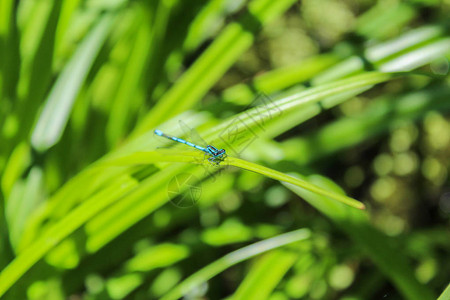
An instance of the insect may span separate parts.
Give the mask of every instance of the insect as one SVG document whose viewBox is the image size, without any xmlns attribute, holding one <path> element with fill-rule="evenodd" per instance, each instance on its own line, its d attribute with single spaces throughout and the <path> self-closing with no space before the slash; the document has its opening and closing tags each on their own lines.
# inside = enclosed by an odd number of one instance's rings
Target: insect
<svg viewBox="0 0 450 300">
<path fill-rule="evenodd" d="M 154 132 L 156 135 L 164 137 L 169 139 L 195 148 L 206 153 L 206 154 L 210 156 L 207 160 L 213 164 L 218 165 L 219 165 L 221 161 L 223 161 L 227 156 L 226 152 L 224 149 L 220 149 L 220 150 L 215 147 L 211 145 L 207 145 L 206 147 L 202 147 L 198 145 L 194 144 L 190 142 L 177 137 L 171 136 L 165 134 L 161 131 L 157 129 Z"/>
</svg>

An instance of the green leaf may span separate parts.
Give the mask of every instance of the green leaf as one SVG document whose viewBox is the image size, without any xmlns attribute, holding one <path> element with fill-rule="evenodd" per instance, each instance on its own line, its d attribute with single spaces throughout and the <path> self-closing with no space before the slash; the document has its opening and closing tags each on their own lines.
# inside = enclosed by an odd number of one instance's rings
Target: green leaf
<svg viewBox="0 0 450 300">
<path fill-rule="evenodd" d="M 415 67 L 418 67 L 433 61 L 438 52 L 442 55 L 448 51 L 440 45 L 442 43 L 446 44 L 446 38 L 442 37 L 444 33 L 444 29 L 439 26 L 425 26 L 404 33 L 404 34 L 391 40 L 368 47 L 364 51 L 364 58 L 368 61 L 366 62 L 358 56 L 352 56 L 337 64 L 317 76 L 312 81 L 314 85 L 320 84 L 363 72 L 367 68 L 366 63 L 370 64 L 370 68 L 386 72 L 393 72 L 408 71 Z M 439 47 L 435 48 L 432 45 L 431 50 L 428 45 L 436 43 Z M 409 54 L 417 50 L 417 56 Z M 427 48 L 430 49 L 426 51 L 421 50 Z"/>
<path fill-rule="evenodd" d="M 38 261 L 43 258 L 46 254 L 93 216 L 97 214 L 114 201 L 118 199 L 131 190 L 136 186 L 136 182 L 128 177 L 123 177 L 116 180 L 115 184 L 109 188 L 105 189 L 86 201 L 68 214 L 60 221 L 52 226 L 48 231 L 44 233 L 32 244 L 22 252 L 5 268 L 0 272 L 0 297 Z"/>
<path fill-rule="evenodd" d="M 138 90 L 138 86 L 146 69 L 146 64 L 151 54 L 150 52 L 152 41 L 149 37 L 154 33 L 150 29 L 147 20 L 148 16 L 143 13 L 142 19 L 139 25 L 137 35 L 128 58 L 125 63 L 126 67 L 123 71 L 122 77 L 114 97 L 107 126 L 106 133 L 110 144 L 115 145 L 123 136 L 127 131 L 130 126 L 130 120 L 133 113 L 133 107 L 129 104 L 130 99 L 137 96 L 136 91 Z"/>
<path fill-rule="evenodd" d="M 221 246 L 229 244 L 247 241 L 253 237 L 253 234 L 251 228 L 234 219 L 228 219 L 220 227 L 214 228 L 209 228 L 205 230 L 202 234 L 202 240 L 206 243 L 213 246 Z"/>
<path fill-rule="evenodd" d="M 368 72 L 363 74 L 358 75 L 328 83 L 302 91 L 275 101 L 268 99 L 262 105 L 255 107 L 222 121 L 221 124 L 206 132 L 199 132 L 208 140 L 214 140 L 215 137 L 218 145 L 221 142 L 232 147 L 249 139 L 254 138 L 257 133 L 265 137 L 265 127 L 270 127 L 270 125 L 284 118 L 284 114 L 288 114 L 292 112 L 297 111 L 330 97 L 352 92 L 358 91 L 359 93 L 372 87 L 376 84 L 387 81 L 393 78 L 394 74 L 375 72 Z M 298 122 L 290 126 L 298 125 Z"/>
<path fill-rule="evenodd" d="M 362 203 L 349 197 L 331 192 L 318 187 L 307 182 L 280 172 L 269 168 L 234 157 L 228 156 L 222 164 L 223 165 L 228 165 L 251 171 L 274 179 L 293 184 L 319 194 L 324 195 L 358 209 L 363 209 L 366 207 Z M 204 159 L 204 155 L 196 152 L 183 152 L 163 151 L 159 150 L 157 151 L 137 153 L 110 161 L 109 164 L 115 165 L 128 164 L 145 164 L 143 163 L 151 164 L 158 161 L 169 162 L 179 162 L 202 163 L 207 166 L 211 165 L 208 161 Z"/>
<path fill-rule="evenodd" d="M 229 157 L 225 160 L 227 164 L 258 173 L 265 176 L 284 182 L 289 183 L 307 190 L 320 195 L 330 197 L 330 198 L 343 203 L 349 206 L 360 209 L 365 209 L 364 204 L 356 200 L 341 194 L 336 193 L 328 191 L 308 182 L 291 176 L 278 171 L 273 170 L 269 168 L 246 161 L 237 158 Z"/>
<path fill-rule="evenodd" d="M 186 294 L 192 289 L 230 267 L 242 261 L 263 253 L 283 246 L 288 244 L 307 239 L 310 237 L 310 231 L 306 229 L 300 229 L 288 233 L 282 234 L 272 238 L 265 240 L 256 243 L 230 253 L 201 269 L 184 280 L 163 297 L 160 300 L 175 300 Z"/>
<path fill-rule="evenodd" d="M 111 279 L 106 282 L 106 287 L 108 291 L 108 294 L 111 299 L 123 299 L 137 287 L 142 284 L 143 280 L 143 276 L 140 274 L 133 273 L 131 274 L 127 274 Z"/>
<path fill-rule="evenodd" d="M 20 43 L 21 55 L 21 72 L 20 80 L 16 88 L 20 101 L 17 108 L 19 118 L 21 121 L 17 137 L 21 139 L 29 138 L 30 130 L 35 120 L 36 113 L 51 83 L 52 70 L 54 59 L 55 37 L 56 28 L 58 23 L 61 6 L 61 1 L 51 1 L 45 0 L 37 2 L 20 2 L 23 6 L 23 10 L 29 9 L 27 17 L 24 20 L 24 28 L 22 28 Z"/>
<path fill-rule="evenodd" d="M 58 142 L 61 137 L 65 127 L 75 100 L 83 82 L 92 66 L 94 60 L 105 40 L 113 22 L 113 16 L 109 14 L 105 14 L 99 21 L 95 27 L 85 39 L 76 52 L 59 77 L 52 90 L 45 104 L 41 115 L 38 120 L 34 130 L 32 134 L 31 141 L 34 148 L 43 152 Z"/>
<path fill-rule="evenodd" d="M 265 94 L 270 94 L 309 80 L 318 74 L 336 64 L 340 59 L 336 56 L 327 54 L 325 55 L 315 56 L 309 59 L 284 67 L 269 71 L 258 76 L 253 79 L 250 84 L 238 84 L 226 89 L 222 94 L 222 98 L 226 101 L 232 103 L 236 103 L 241 105 L 248 104 L 255 99 L 255 92 L 259 91 Z"/>
<path fill-rule="evenodd" d="M 442 293 L 437 300 L 446 300 L 450 299 L 450 284 L 448 284 L 444 291 Z"/>
<path fill-rule="evenodd" d="M 276 250 L 267 254 L 251 268 L 246 277 L 230 300 L 263 300 L 268 298 L 270 294 L 286 273 L 293 265 L 297 261 L 298 255 L 291 252 L 280 250 Z"/>
<path fill-rule="evenodd" d="M 379 39 L 394 34 L 415 16 L 416 12 L 412 5 L 408 3 L 388 2 L 384 3 L 380 2 L 372 8 L 358 19 L 357 32 L 368 37 Z"/>
<path fill-rule="evenodd" d="M 22 144 L 17 145 L 10 156 L 3 173 L 1 179 L 1 185 L 3 194 L 7 199 L 15 183 L 20 177 L 25 170 L 29 165 L 31 161 L 30 149 L 29 145 L 25 143 L 20 143 Z"/>
<path fill-rule="evenodd" d="M 35 165 L 30 171 L 26 179 L 25 180 L 16 182 L 6 205 L 6 217 L 9 227 L 9 232 L 11 243 L 16 250 L 18 246 L 27 220 L 29 220 L 30 216 L 42 203 L 46 196 L 44 191 L 43 180 L 43 170 Z"/>
<path fill-rule="evenodd" d="M 14 0 L 5 0 L 0 2 L 0 100 L 3 106 L 14 99 L 16 94 L 16 85 L 19 78 L 20 66 L 19 41 L 14 4 Z M 0 125 L 3 126 L 4 116 L 0 114 Z"/>
<path fill-rule="evenodd" d="M 160 268 L 169 266 L 185 258 L 189 255 L 189 250 L 186 246 L 182 245 L 178 245 L 166 243 L 162 243 L 154 246 L 151 246 L 144 250 L 140 252 L 126 263 L 126 269 L 131 272 L 136 271 L 144 272 L 152 270 L 156 268 Z"/>
</svg>

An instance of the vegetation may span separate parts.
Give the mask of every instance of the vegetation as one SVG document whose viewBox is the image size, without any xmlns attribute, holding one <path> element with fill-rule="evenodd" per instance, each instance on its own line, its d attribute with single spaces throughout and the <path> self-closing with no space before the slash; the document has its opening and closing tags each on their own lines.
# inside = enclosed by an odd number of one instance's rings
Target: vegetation
<svg viewBox="0 0 450 300">
<path fill-rule="evenodd" d="M 0 5 L 0 299 L 266 299 L 273 300 L 296 299 L 449 299 L 450 247 L 448 220 L 450 209 L 449 173 L 450 153 L 449 23 L 450 5 L 449 0 L 309 0 L 191 1 L 1 0 Z M 154 135 L 156 129 L 200 144 L 201 138 L 226 151 L 228 156 L 216 166 L 202 153 Z"/>
</svg>

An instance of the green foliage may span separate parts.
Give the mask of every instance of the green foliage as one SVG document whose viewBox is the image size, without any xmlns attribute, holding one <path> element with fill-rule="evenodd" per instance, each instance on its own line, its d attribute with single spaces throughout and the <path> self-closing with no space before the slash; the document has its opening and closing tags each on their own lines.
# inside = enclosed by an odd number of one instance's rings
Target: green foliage
<svg viewBox="0 0 450 300">
<path fill-rule="evenodd" d="M 450 161 L 449 78 L 450 41 L 446 19 L 450 11 L 445 1 L 352 1 L 324 0 L 179 1 L 175 0 L 155 1 L 20 1 L 0 0 L 0 298 L 5 299 L 177 299 L 184 296 L 188 299 L 377 299 L 381 298 L 422 300 L 447 297 L 450 245 L 445 218 L 449 211 L 448 177 Z M 200 153 L 154 135 L 155 128 L 189 140 L 195 136 L 178 123 L 182 120 L 213 145 L 226 149 L 228 156 L 215 167 Z"/>
</svg>

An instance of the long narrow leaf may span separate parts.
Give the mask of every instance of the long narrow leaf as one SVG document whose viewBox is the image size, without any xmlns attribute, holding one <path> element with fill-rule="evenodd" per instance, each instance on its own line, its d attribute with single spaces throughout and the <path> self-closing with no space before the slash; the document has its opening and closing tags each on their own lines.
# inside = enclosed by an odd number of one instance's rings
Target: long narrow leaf
<svg viewBox="0 0 450 300">
<path fill-rule="evenodd" d="M 307 239 L 310 237 L 310 231 L 307 229 L 300 229 L 265 240 L 256 243 L 230 253 L 212 263 L 196 272 L 179 284 L 163 297 L 160 300 L 174 300 L 179 298 L 200 284 L 206 281 L 232 266 L 240 262 L 273 249 L 281 247 L 288 244 Z"/>
<path fill-rule="evenodd" d="M 364 204 L 347 196 L 327 191 L 314 185 L 302 180 L 280 172 L 269 168 L 234 157 L 228 156 L 222 164 L 233 166 L 260 174 L 280 181 L 287 182 L 306 189 L 310 191 L 321 195 L 326 196 L 355 208 L 361 209 L 365 208 Z M 203 158 L 203 154 L 192 152 L 181 153 L 170 151 L 163 152 L 159 151 L 137 153 L 109 162 L 112 165 L 118 165 L 132 163 L 139 164 L 161 162 L 185 162 L 211 164 Z"/>
<path fill-rule="evenodd" d="M 81 86 L 89 71 L 96 56 L 108 34 L 113 21 L 113 16 L 109 14 L 105 14 L 85 40 L 66 67 L 55 84 L 49 97 L 46 102 L 41 115 L 32 134 L 32 145 L 40 151 L 44 151 L 58 142 L 61 137 L 71 111 L 73 104 Z"/>
<path fill-rule="evenodd" d="M 229 157 L 226 162 L 231 165 L 244 169 L 255 172 L 274 179 L 293 184 L 294 185 L 300 187 L 317 194 L 324 196 L 326 196 L 352 207 L 360 209 L 365 209 L 365 205 L 358 201 L 344 195 L 335 193 L 321 188 L 308 182 L 274 170 L 269 168 L 246 161 L 233 157 Z"/>
<path fill-rule="evenodd" d="M 450 284 L 449 284 L 442 293 L 439 297 L 438 300 L 445 300 L 450 299 Z"/>
<path fill-rule="evenodd" d="M 298 257 L 298 255 L 287 251 L 278 250 L 267 254 L 257 265 L 252 268 L 231 299 L 234 300 L 263 300 L 268 298 L 273 290 L 285 274 L 292 266 Z"/>
<path fill-rule="evenodd" d="M 0 272 L 0 297 L 39 260 L 65 238 L 81 226 L 94 215 L 101 211 L 113 200 L 119 198 L 131 190 L 136 186 L 136 181 L 124 176 L 123 178 L 117 179 L 116 184 L 104 190 L 81 205 L 52 227 L 24 251 L 5 268 Z"/>
</svg>

